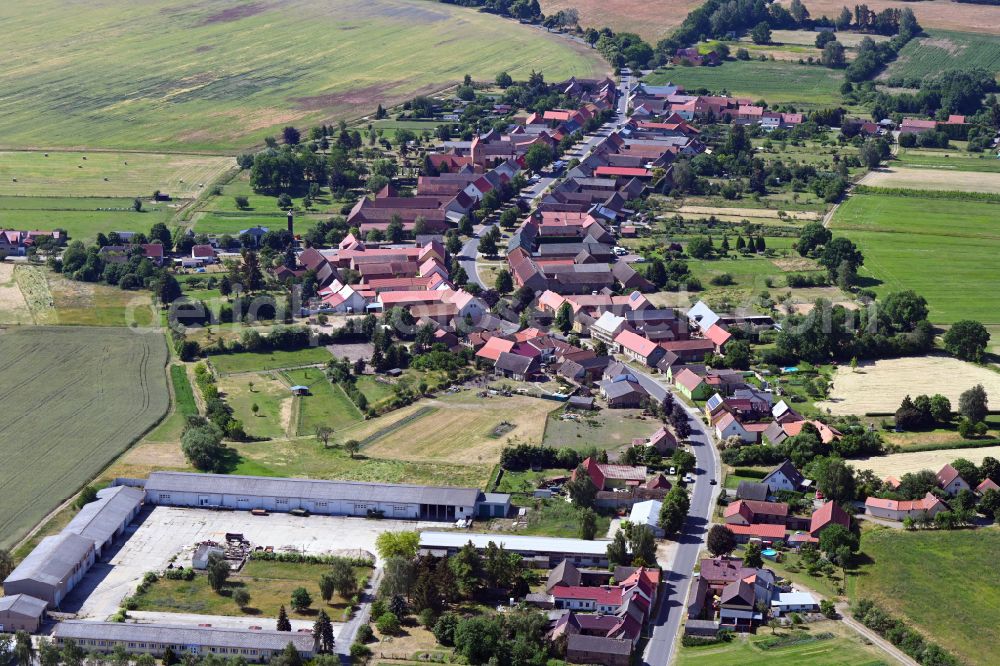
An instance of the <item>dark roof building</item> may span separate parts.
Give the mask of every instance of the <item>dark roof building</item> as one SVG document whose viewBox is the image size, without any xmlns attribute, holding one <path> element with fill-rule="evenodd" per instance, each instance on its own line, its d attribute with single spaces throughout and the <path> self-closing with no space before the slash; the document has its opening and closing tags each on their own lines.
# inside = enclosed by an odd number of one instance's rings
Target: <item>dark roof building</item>
<svg viewBox="0 0 1000 666">
<path fill-rule="evenodd" d="M 240 656 L 249 661 L 265 661 L 291 643 L 305 660 L 315 653 L 315 641 L 311 633 L 240 629 L 185 625 L 149 624 L 79 621 L 66 621 L 55 625 L 52 635 L 56 646 L 60 647 L 68 640 L 73 640 L 83 650 L 107 653 L 120 646 L 130 653 L 147 653 L 158 657 L 169 647 L 176 653 L 191 652 L 195 653 Z"/>
</svg>

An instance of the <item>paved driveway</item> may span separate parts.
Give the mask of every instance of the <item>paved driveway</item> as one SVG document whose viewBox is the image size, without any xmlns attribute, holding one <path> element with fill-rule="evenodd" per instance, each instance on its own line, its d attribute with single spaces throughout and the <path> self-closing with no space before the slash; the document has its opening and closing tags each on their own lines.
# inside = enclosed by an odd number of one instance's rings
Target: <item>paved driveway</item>
<svg viewBox="0 0 1000 666">
<path fill-rule="evenodd" d="M 294 550 L 310 554 L 351 554 L 346 551 L 366 551 L 375 556 L 375 540 L 381 532 L 441 528 L 441 523 L 320 516 L 299 517 L 279 513 L 258 517 L 244 511 L 218 511 L 165 507 L 154 507 L 144 511 L 126 534 L 127 538 L 110 557 L 108 561 L 96 564 L 63 604 L 63 610 L 76 613 L 82 618 L 104 619 L 116 612 L 122 598 L 132 593 L 146 571 L 162 571 L 174 556 L 177 564 L 188 565 L 196 543 L 208 540 L 223 541 L 226 533 L 241 533 L 255 546 L 271 546 L 278 550 Z"/>
</svg>

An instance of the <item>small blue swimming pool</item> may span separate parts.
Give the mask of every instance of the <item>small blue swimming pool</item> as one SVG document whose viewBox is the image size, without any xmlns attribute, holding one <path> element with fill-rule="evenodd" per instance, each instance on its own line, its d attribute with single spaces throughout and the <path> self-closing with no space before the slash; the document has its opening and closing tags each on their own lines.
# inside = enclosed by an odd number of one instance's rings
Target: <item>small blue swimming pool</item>
<svg viewBox="0 0 1000 666">
<path fill-rule="evenodd" d="M 761 551 L 761 555 L 768 558 L 774 558 L 777 554 L 777 550 L 769 548 Z"/>
</svg>

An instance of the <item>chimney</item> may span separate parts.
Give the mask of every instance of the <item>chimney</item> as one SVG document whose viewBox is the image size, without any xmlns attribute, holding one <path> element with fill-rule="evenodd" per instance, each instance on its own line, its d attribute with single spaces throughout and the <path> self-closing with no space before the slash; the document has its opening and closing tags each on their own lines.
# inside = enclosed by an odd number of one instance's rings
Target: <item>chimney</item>
<svg viewBox="0 0 1000 666">
<path fill-rule="evenodd" d="M 294 236 L 293 223 L 293 213 L 290 209 L 287 213 L 287 228 L 288 232 Z"/>
</svg>

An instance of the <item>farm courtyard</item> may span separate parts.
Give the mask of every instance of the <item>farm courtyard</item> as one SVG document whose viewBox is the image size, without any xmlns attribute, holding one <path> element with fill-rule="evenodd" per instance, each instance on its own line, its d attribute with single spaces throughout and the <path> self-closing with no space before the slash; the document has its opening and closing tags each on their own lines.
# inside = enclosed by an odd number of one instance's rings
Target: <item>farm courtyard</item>
<svg viewBox="0 0 1000 666">
<path fill-rule="evenodd" d="M 9 547 L 48 513 L 94 477 L 164 415 L 170 402 L 166 380 L 167 345 L 161 332 L 139 332 L 124 328 L 24 328 L 8 329 L 0 337 L 0 399 L 8 414 L 0 428 L 0 527 L 0 548 Z"/>
</svg>

